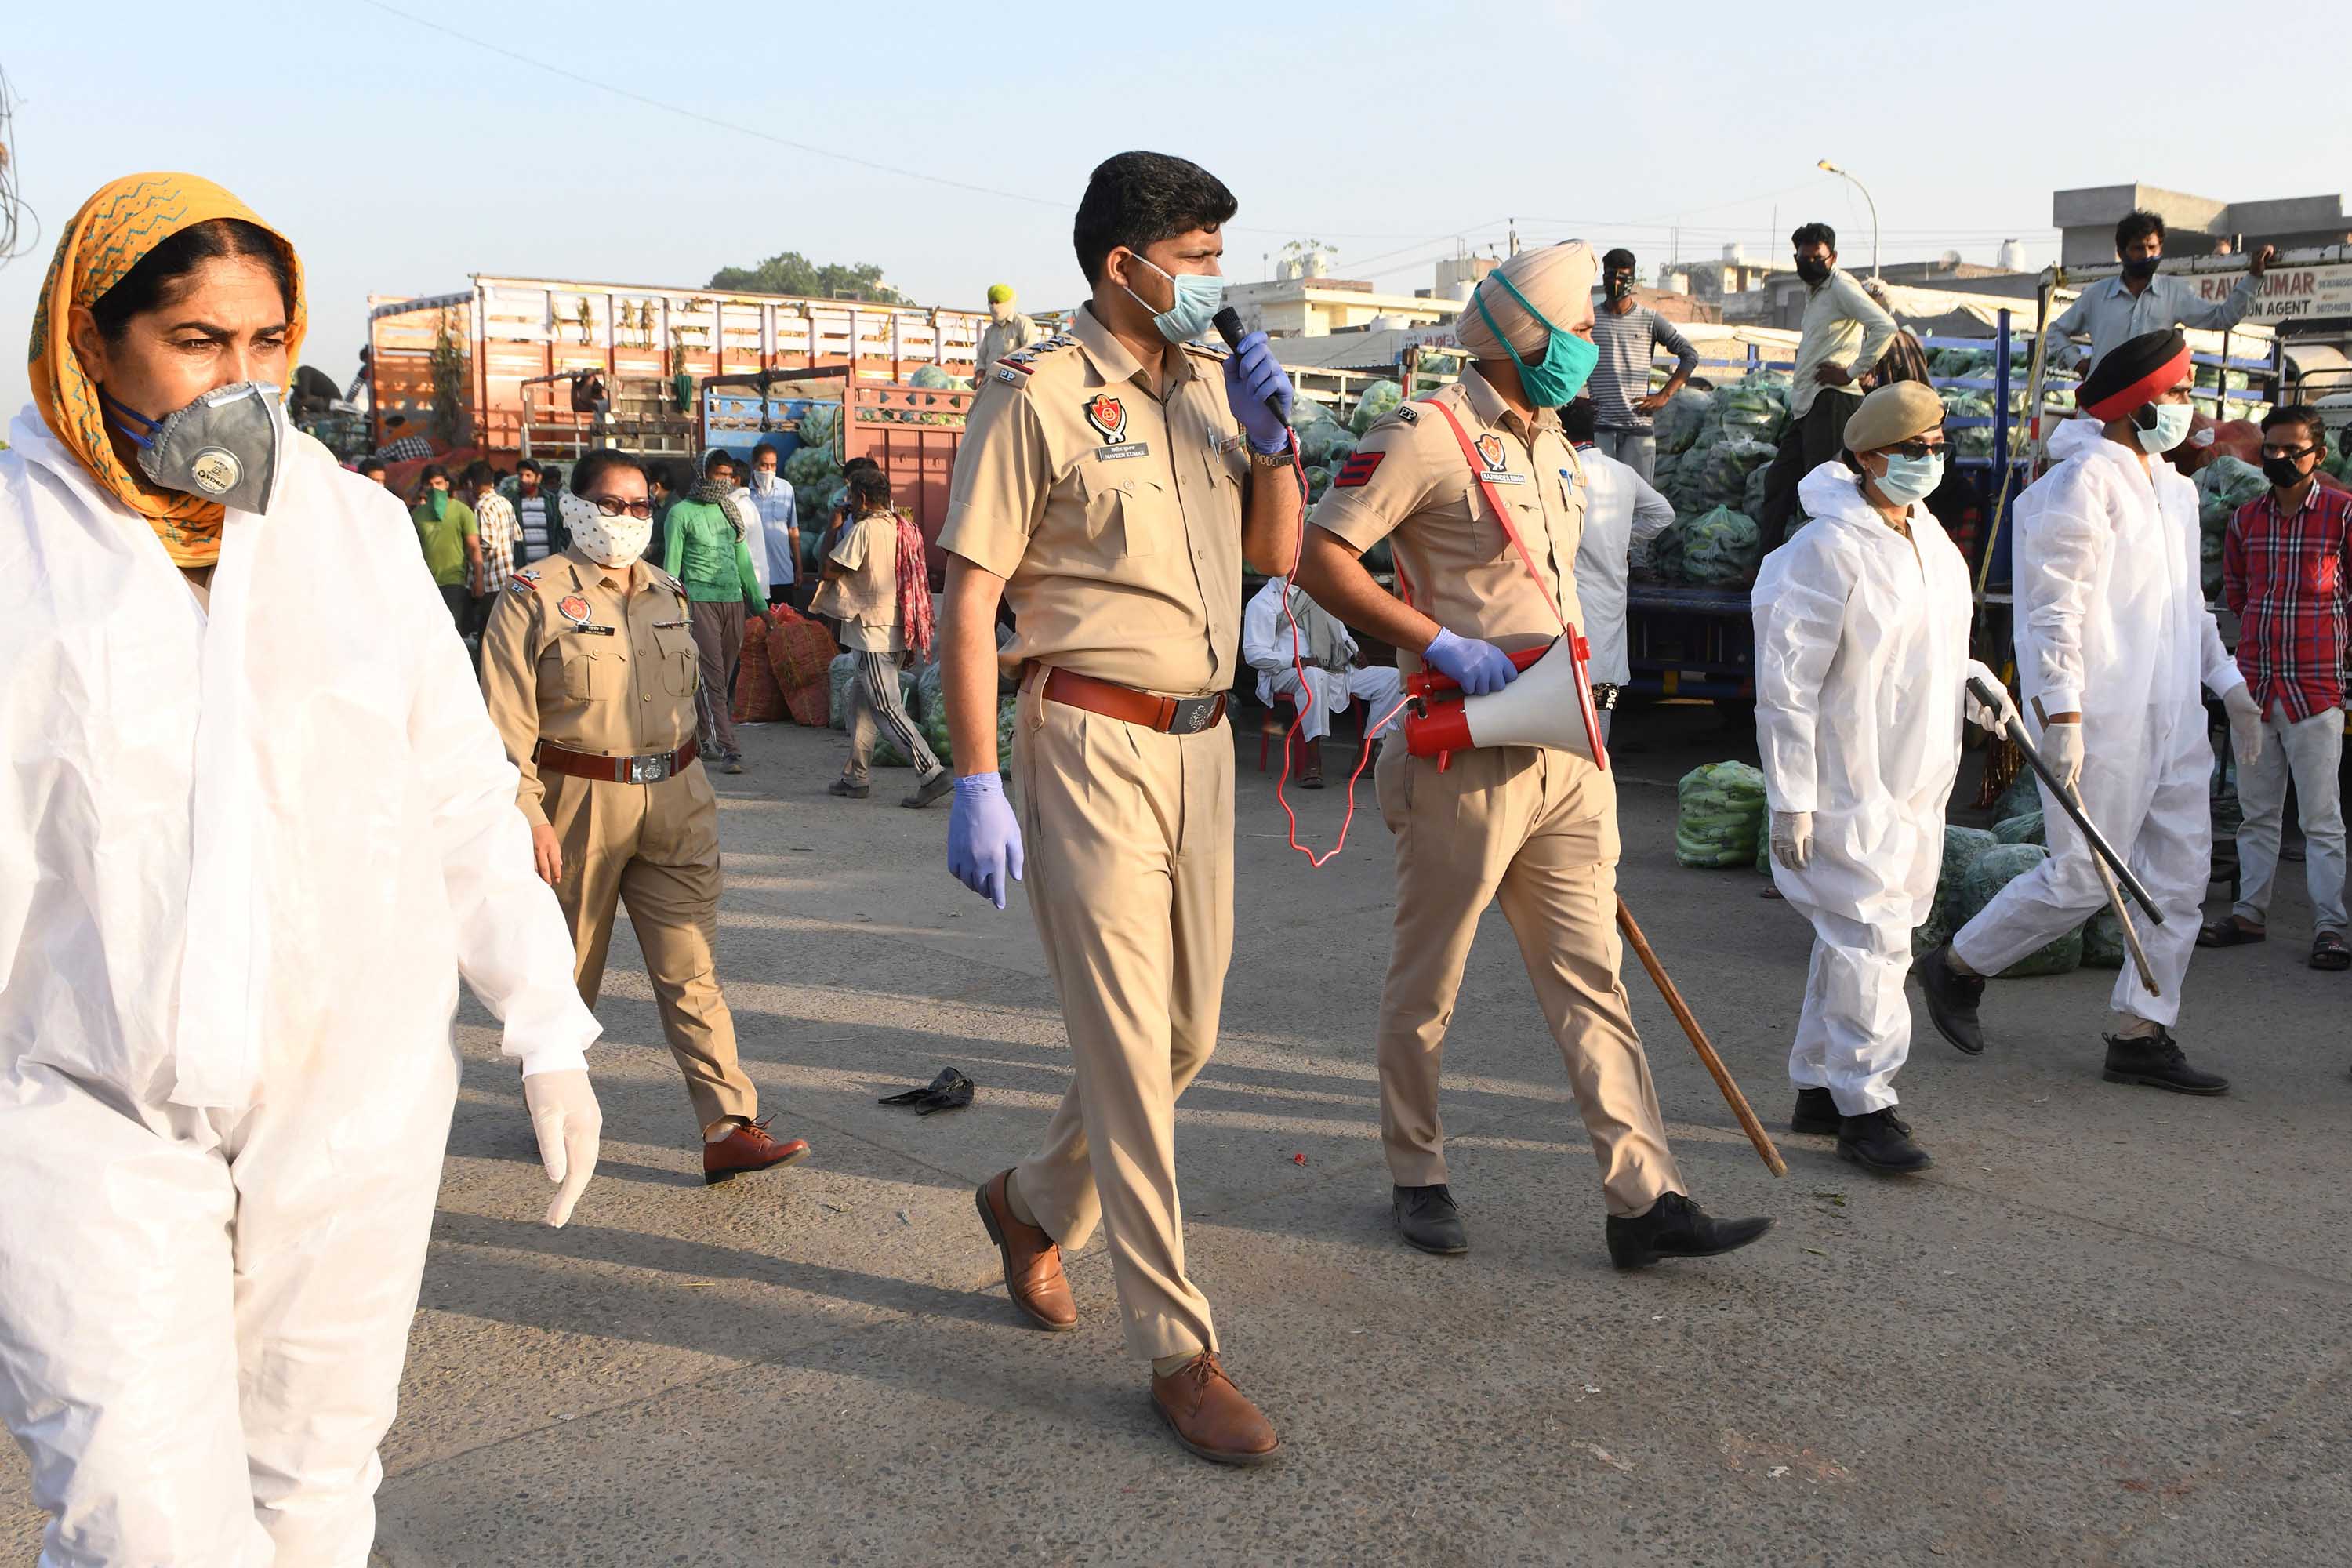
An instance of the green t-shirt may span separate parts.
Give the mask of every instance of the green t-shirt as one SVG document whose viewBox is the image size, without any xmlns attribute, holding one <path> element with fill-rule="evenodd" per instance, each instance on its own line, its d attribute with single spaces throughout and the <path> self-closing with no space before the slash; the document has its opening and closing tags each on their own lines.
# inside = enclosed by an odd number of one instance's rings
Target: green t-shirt
<svg viewBox="0 0 2352 1568">
<path fill-rule="evenodd" d="M 453 497 L 447 503 L 443 518 L 435 520 L 429 500 L 414 507 L 412 514 L 426 564 L 438 586 L 463 586 L 467 581 L 467 557 L 463 540 L 478 536 L 478 522 L 471 509 Z"/>
<path fill-rule="evenodd" d="M 680 498 L 671 508 L 665 522 L 665 570 L 682 583 L 691 601 L 706 603 L 741 601 L 765 602 L 767 587 L 757 580 L 745 542 L 738 535 L 726 510 L 716 504 Z"/>
</svg>

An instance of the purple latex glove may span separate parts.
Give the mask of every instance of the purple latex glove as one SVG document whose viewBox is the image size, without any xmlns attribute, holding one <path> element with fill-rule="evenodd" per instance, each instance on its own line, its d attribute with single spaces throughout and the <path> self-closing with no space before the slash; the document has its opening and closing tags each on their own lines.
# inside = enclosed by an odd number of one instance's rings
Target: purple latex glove
<svg viewBox="0 0 2352 1568">
<path fill-rule="evenodd" d="M 1229 402 L 1254 450 L 1267 457 L 1286 449 L 1291 437 L 1286 423 L 1296 395 L 1291 383 L 1268 349 L 1266 334 L 1261 331 L 1246 334 L 1225 363 L 1224 373 Z M 1283 414 L 1279 420 L 1267 405 L 1268 397 L 1277 398 Z"/>
<path fill-rule="evenodd" d="M 1427 664 L 1457 683 L 1467 696 L 1488 695 L 1511 683 L 1518 672 L 1507 656 L 1492 643 L 1476 639 L 1465 639 L 1442 627 L 1422 655 Z"/>
<path fill-rule="evenodd" d="M 1021 880 L 1024 867 L 1024 849 L 1017 820 L 1003 792 L 1000 773 L 991 773 L 960 777 L 956 780 L 948 833 L 949 868 L 955 877 L 973 891 L 992 900 L 999 910 L 1006 907 L 1007 872 L 1013 880 Z"/>
</svg>

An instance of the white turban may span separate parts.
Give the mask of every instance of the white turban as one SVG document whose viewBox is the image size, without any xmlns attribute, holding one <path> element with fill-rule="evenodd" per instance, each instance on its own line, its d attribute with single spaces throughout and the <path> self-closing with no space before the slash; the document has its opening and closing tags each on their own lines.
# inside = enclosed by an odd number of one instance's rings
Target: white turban
<svg viewBox="0 0 2352 1568">
<path fill-rule="evenodd" d="M 1486 321 L 1489 313 L 1520 360 L 1533 362 L 1541 356 L 1549 335 L 1497 279 L 1506 278 L 1545 320 L 1564 331 L 1589 325 L 1594 317 L 1591 293 L 1599 270 L 1592 248 L 1583 240 L 1570 240 L 1555 246 L 1522 251 L 1496 267 L 1482 280 L 1456 319 L 1455 333 L 1464 349 L 1475 359 L 1501 359 L 1507 356 Z"/>
</svg>

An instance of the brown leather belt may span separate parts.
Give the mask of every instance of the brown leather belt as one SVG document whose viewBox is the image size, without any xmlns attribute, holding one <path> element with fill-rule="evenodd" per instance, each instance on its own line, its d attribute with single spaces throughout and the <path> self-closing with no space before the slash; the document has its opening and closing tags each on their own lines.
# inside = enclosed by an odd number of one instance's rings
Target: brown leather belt
<svg viewBox="0 0 2352 1568">
<path fill-rule="evenodd" d="M 1083 676 L 1064 668 L 1053 668 L 1045 670 L 1042 684 L 1034 670 L 1026 685 L 1047 700 L 1162 732 L 1187 734 L 1205 731 L 1223 721 L 1227 694 L 1180 700 L 1163 697 Z"/>
<path fill-rule="evenodd" d="M 698 754 L 697 740 L 691 738 L 673 752 L 639 756 L 615 756 L 576 752 L 541 742 L 533 759 L 540 769 L 600 781 L 625 784 L 650 784 L 661 782 L 682 772 Z"/>
</svg>

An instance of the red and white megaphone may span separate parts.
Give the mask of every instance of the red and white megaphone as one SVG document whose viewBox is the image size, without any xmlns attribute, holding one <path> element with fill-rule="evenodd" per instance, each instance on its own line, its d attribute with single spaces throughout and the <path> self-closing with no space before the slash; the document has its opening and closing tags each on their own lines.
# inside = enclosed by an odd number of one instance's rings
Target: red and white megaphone
<svg viewBox="0 0 2352 1568">
<path fill-rule="evenodd" d="M 1604 771 L 1608 763 L 1594 697 L 1585 667 L 1589 644 L 1573 631 L 1548 644 L 1507 655 L 1522 674 L 1498 692 L 1465 698 L 1452 679 L 1426 669 L 1409 678 L 1405 739 L 1412 755 L 1440 757 L 1442 768 L 1450 752 L 1481 747 L 1517 744 L 1561 749 L 1584 757 Z"/>
</svg>

